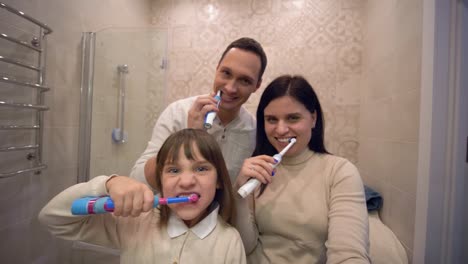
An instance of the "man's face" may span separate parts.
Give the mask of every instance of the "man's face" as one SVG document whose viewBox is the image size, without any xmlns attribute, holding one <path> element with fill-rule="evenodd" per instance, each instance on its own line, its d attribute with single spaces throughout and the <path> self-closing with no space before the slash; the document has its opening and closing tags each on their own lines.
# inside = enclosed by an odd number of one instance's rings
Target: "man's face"
<svg viewBox="0 0 468 264">
<path fill-rule="evenodd" d="M 221 111 L 233 112 L 237 112 L 243 104 L 247 101 L 251 94 L 257 90 L 260 87 L 261 81 L 258 76 L 261 68 L 261 62 L 259 57 L 255 53 L 236 48 L 232 48 L 227 52 L 217 68 L 214 83 L 214 91 L 222 90 L 222 100 L 220 106 Z"/>
</svg>

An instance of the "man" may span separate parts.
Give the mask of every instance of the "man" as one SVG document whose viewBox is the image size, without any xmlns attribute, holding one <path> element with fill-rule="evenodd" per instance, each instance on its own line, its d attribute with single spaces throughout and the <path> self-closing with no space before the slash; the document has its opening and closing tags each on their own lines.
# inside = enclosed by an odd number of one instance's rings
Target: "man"
<svg viewBox="0 0 468 264">
<path fill-rule="evenodd" d="M 260 87 L 267 62 L 265 53 L 261 45 L 252 38 L 241 38 L 231 43 L 224 51 L 217 66 L 212 93 L 208 94 L 179 100 L 169 105 L 161 114 L 153 130 L 152 137 L 142 155 L 135 163 L 130 176 L 155 188 L 156 155 L 165 139 L 172 133 L 185 128 L 203 128 L 204 118 L 209 111 L 216 111 L 217 115 L 211 128 L 207 130 L 216 139 L 220 146 L 227 165 L 232 183 L 234 183 L 244 160 L 251 156 L 255 143 L 255 135 L 256 125 L 255 118 L 243 106 L 250 96 Z M 221 101 L 217 109 L 217 102 L 214 96 L 219 89 L 221 93 Z"/>
</svg>

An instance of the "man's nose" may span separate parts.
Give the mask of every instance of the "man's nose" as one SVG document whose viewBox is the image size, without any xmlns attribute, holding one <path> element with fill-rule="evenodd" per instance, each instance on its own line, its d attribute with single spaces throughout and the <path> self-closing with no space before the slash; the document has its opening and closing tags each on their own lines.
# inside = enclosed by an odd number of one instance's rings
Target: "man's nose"
<svg viewBox="0 0 468 264">
<path fill-rule="evenodd" d="M 225 92 L 230 93 L 236 93 L 237 91 L 237 86 L 236 81 L 233 77 L 233 79 L 227 81 L 225 85 Z"/>
</svg>

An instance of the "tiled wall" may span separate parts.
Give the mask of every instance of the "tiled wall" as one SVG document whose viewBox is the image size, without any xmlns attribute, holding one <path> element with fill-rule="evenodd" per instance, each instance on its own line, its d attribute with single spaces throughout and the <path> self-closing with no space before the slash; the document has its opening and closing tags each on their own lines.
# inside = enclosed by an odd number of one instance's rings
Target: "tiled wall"
<svg viewBox="0 0 468 264">
<path fill-rule="evenodd" d="M 366 183 L 384 195 L 384 204 L 381 216 L 384 222 L 394 231 L 406 248 L 411 258 L 413 244 L 416 195 L 420 91 L 420 82 L 422 35 L 422 0 L 396 1 L 368 1 L 366 9 L 365 33 L 363 58 L 363 76 L 360 113 L 359 157 L 361 174 Z"/>
<path fill-rule="evenodd" d="M 55 30 L 48 40 L 48 84 L 54 89 L 46 95 L 46 102 L 52 109 L 46 114 L 45 159 L 50 168 L 40 177 L 30 175 L 4 180 L 0 183 L 1 201 L 0 236 L 9 243 L 1 243 L 0 254 L 4 263 L 71 263 L 69 245 L 52 238 L 37 225 L 36 216 L 41 206 L 55 194 L 76 181 L 81 63 L 80 39 L 82 31 L 99 31 L 106 28 L 155 26 L 167 29 L 169 57 L 167 88 L 168 102 L 183 97 L 210 92 L 214 74 L 214 68 L 224 47 L 233 40 L 242 36 L 254 37 L 264 45 L 270 62 L 261 89 L 248 101 L 247 108 L 254 113 L 260 95 L 267 83 L 282 73 L 302 74 L 311 82 L 317 91 L 325 109 L 327 145 L 332 152 L 346 157 L 357 164 L 366 183 L 383 194 L 385 201 L 382 217 L 411 252 L 414 218 L 418 130 L 421 17 L 421 1 L 388 0 L 384 1 L 344 0 L 243 0 L 239 1 L 221 0 L 216 1 L 200 0 L 128 0 L 74 1 L 52 0 L 35 1 L 29 0 L 3 0 L 49 24 Z M 9 21 L 0 14 L 1 22 Z"/>
<path fill-rule="evenodd" d="M 44 162 L 50 167 L 40 175 L 22 175 L 7 179 L 0 179 L 0 236 L 3 240 L 0 244 L 0 263 L 81 263 L 72 261 L 81 257 L 70 253 L 70 244 L 53 238 L 38 224 L 37 215 L 45 202 L 58 192 L 76 182 L 77 178 L 77 162 L 81 64 L 81 33 L 87 31 L 96 31 L 111 27 L 147 27 L 150 21 L 150 0 L 109 0 L 93 1 L 89 0 L 77 1 L 51 0 L 36 1 L 30 0 L 1 0 L 5 3 L 25 12 L 53 28 L 54 32 L 48 37 L 47 76 L 47 84 L 53 89 L 46 93 L 46 103 L 51 108 L 45 115 Z M 0 29 L 16 28 L 27 31 L 31 28 L 28 23 L 14 23 L 14 27 L 8 25 L 15 21 L 4 10 L 0 8 Z M 19 144 L 26 136 L 21 135 L 16 139 L 1 137 L 0 142 L 2 146 Z M 28 163 L 16 164 L 2 159 L 1 165 L 2 171 L 14 170 L 16 166 L 24 166 Z M 24 56 L 22 52 L 9 48 L 5 41 L 1 41 L 1 53 L 7 52 L 12 55 Z M 14 116 L 19 114 L 11 113 L 10 118 L 15 119 Z M 9 154 L 11 160 L 15 159 L 14 154 Z M 6 119 L 2 114 L 2 122 Z"/>
<path fill-rule="evenodd" d="M 224 47 L 231 41 L 239 37 L 248 36 L 257 39 L 265 47 L 269 61 L 262 87 L 247 103 L 247 108 L 253 113 L 265 85 L 280 74 L 287 73 L 302 74 L 313 84 L 325 109 L 326 127 L 326 144 L 331 152 L 346 157 L 358 165 L 365 183 L 382 193 L 385 201 L 381 216 L 402 242 L 411 256 L 414 225 L 419 107 L 422 1 L 418 0 L 405 1 L 401 0 L 376 1 L 354 0 L 290 0 L 211 1 L 155 0 L 153 4 L 153 15 L 152 24 L 169 28 L 169 71 L 168 75 L 169 99 L 173 100 L 210 91 L 214 73 L 214 68 Z"/>
<path fill-rule="evenodd" d="M 362 67 L 362 27 L 366 0 L 290 0 L 278 1 L 268 0 L 230 1 L 226 0 L 212 1 L 155 0 L 153 4 L 153 25 L 169 28 L 169 40 L 168 99 L 174 100 L 211 91 L 215 68 L 223 50 L 230 42 L 240 37 L 246 36 L 255 38 L 265 47 L 269 62 L 265 73 L 262 87 L 247 101 L 247 108 L 254 114 L 260 96 L 265 86 L 273 79 L 281 74 L 300 74 L 306 77 L 316 90 L 324 107 L 326 122 L 326 142 L 328 149 L 357 163 L 360 92 Z"/>
</svg>

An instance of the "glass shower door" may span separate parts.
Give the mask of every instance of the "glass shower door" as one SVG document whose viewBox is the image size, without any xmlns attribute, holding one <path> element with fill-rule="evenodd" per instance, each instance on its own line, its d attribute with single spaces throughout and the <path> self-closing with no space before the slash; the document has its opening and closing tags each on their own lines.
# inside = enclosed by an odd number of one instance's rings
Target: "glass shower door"
<svg viewBox="0 0 468 264">
<path fill-rule="evenodd" d="M 89 135 L 80 137 L 80 146 L 82 150 L 80 154 L 80 159 L 89 160 L 89 166 L 81 166 L 80 181 L 84 181 L 99 175 L 109 175 L 113 173 L 124 175 L 129 175 L 132 167 L 145 148 L 151 136 L 152 129 L 160 113 L 165 108 L 165 63 L 167 43 L 167 32 L 162 29 L 107 29 L 93 34 L 94 54 L 89 54 L 90 60 L 89 64 L 84 63 L 83 72 L 89 72 L 88 79 L 92 88 L 88 89 L 87 104 L 81 106 L 83 111 L 89 111 L 88 115 L 82 113 L 86 118 L 82 118 L 81 123 L 87 122 Z M 89 145 L 87 149 L 83 148 L 82 144 Z M 82 177 L 87 173 L 89 177 Z M 87 100 L 82 98 L 82 102 Z"/>
<path fill-rule="evenodd" d="M 165 108 L 165 63 L 167 43 L 167 34 L 165 30 L 159 29 L 116 29 L 112 28 L 95 33 L 83 33 L 83 56 L 82 79 L 80 114 L 80 138 L 79 147 L 78 182 L 86 181 L 99 175 L 109 175 L 114 173 L 128 176 L 134 163 L 144 150 L 151 135 L 153 127 L 160 113 Z M 81 242 L 73 242 L 73 250 L 72 263 L 79 264 L 86 263 L 107 264 L 119 262 L 119 251 Z"/>
</svg>

